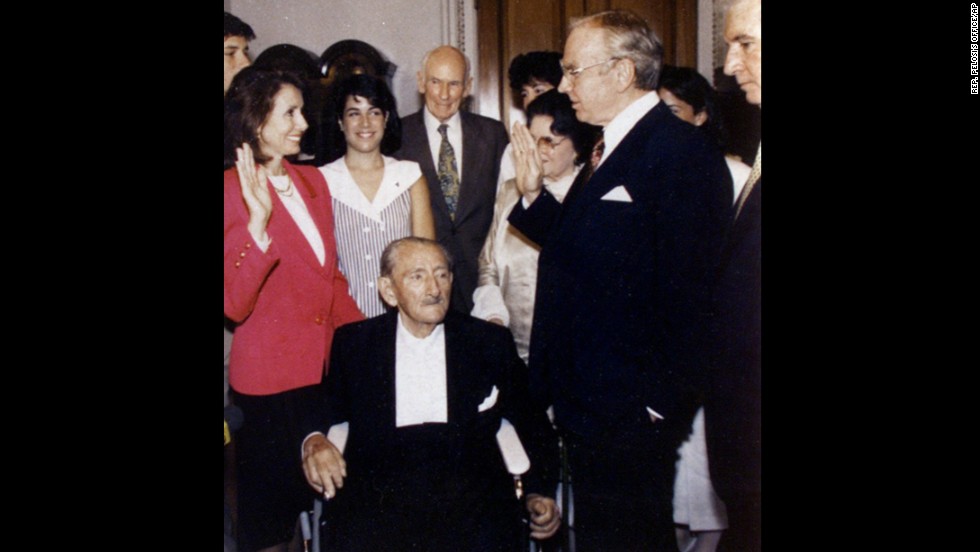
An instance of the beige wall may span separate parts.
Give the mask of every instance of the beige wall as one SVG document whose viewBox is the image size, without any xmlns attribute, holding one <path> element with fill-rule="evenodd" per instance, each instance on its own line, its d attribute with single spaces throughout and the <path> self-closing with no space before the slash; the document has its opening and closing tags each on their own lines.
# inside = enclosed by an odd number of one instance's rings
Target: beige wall
<svg viewBox="0 0 980 552">
<path fill-rule="evenodd" d="M 421 106 L 414 75 L 425 52 L 443 43 L 457 44 L 456 11 L 464 2 L 452 0 L 225 0 L 225 9 L 251 25 L 258 37 L 250 44 L 253 59 L 267 47 L 281 43 L 292 43 L 319 55 L 332 43 L 345 39 L 358 39 L 373 45 L 398 67 L 392 81 L 400 115 L 416 111 Z M 465 39 L 469 56 L 475 62 L 475 24 L 465 26 Z M 463 12 L 472 11 L 472 0 L 465 2 L 470 9 Z"/>
</svg>

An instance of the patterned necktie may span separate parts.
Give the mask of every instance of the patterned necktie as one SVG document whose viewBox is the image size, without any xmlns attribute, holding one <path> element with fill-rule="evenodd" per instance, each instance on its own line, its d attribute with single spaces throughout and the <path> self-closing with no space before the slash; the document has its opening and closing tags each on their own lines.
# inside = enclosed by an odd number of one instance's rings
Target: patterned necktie
<svg viewBox="0 0 980 552">
<path fill-rule="evenodd" d="M 736 221 L 749 195 L 757 182 L 761 177 L 761 142 L 760 142 L 753 166 L 747 181 L 740 193 L 736 207 L 734 218 Z"/>
<path fill-rule="evenodd" d="M 439 154 L 437 172 L 438 179 L 440 183 L 450 215 L 451 219 L 454 219 L 459 191 L 459 175 L 454 150 L 448 138 L 447 133 L 448 125 L 442 124 L 437 128 L 442 138 Z"/>
</svg>

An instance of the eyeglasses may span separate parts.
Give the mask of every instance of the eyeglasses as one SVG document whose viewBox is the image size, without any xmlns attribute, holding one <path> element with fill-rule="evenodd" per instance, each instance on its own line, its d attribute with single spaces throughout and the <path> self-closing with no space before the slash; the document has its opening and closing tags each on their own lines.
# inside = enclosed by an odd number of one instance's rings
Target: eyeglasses
<svg viewBox="0 0 980 552">
<path fill-rule="evenodd" d="M 564 142 L 569 139 L 567 137 L 557 141 L 555 141 L 550 137 L 542 137 L 537 140 L 536 145 L 539 150 L 543 150 L 547 152 L 553 152 L 556 147 Z"/>
<path fill-rule="evenodd" d="M 590 68 L 602 65 L 612 61 L 622 59 L 617 57 L 612 57 L 606 60 L 585 67 L 577 68 L 570 67 L 565 65 L 561 65 L 561 69 L 564 76 L 569 79 L 572 80 L 576 79 L 581 73 Z"/>
</svg>

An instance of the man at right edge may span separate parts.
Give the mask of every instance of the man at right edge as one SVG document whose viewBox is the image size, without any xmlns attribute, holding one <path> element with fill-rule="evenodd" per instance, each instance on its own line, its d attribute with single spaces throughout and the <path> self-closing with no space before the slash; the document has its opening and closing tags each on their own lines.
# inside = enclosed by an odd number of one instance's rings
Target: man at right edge
<svg viewBox="0 0 980 552">
<path fill-rule="evenodd" d="M 727 506 L 729 525 L 720 542 L 718 551 L 752 552 L 761 549 L 761 186 L 761 141 L 752 171 L 735 204 L 714 297 L 716 315 L 712 327 L 715 346 L 711 348 L 710 371 L 711 378 L 704 403 L 706 439 L 711 479 L 716 491 Z M 728 47 L 724 72 L 735 77 L 749 103 L 761 106 L 761 0 L 735 0 L 727 15 L 724 34 Z"/>
</svg>

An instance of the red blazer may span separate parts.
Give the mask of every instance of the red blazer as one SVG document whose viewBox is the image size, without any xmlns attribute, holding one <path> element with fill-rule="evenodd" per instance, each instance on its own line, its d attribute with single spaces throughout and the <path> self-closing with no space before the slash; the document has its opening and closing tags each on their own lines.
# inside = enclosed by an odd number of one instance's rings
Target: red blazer
<svg viewBox="0 0 980 552">
<path fill-rule="evenodd" d="M 346 279 L 338 269 L 331 198 L 323 175 L 314 167 L 296 166 L 282 162 L 320 232 L 325 251 L 325 263 L 321 266 L 308 242 L 269 183 L 273 206 L 267 229 L 272 242 L 264 254 L 247 231 L 248 215 L 236 169 L 230 169 L 224 172 L 224 314 L 237 324 L 229 364 L 229 381 L 232 388 L 241 393 L 252 395 L 268 395 L 319 383 L 325 372 L 325 362 L 329 357 L 334 330 L 341 325 L 364 318 L 350 295 Z"/>
</svg>

